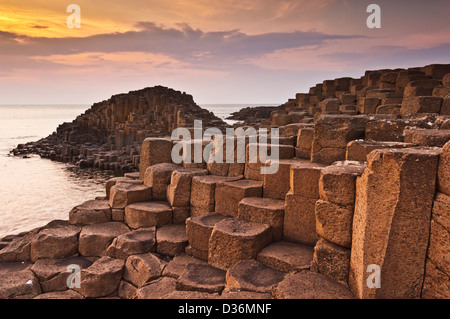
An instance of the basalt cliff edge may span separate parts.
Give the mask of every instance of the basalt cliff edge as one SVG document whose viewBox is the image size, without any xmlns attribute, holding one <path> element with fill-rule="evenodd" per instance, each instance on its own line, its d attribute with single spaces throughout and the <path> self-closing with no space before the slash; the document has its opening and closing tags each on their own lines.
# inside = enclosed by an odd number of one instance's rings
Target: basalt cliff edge
<svg viewBox="0 0 450 319">
<path fill-rule="evenodd" d="M 0 240 L 0 298 L 46 298 L 231 299 L 311 299 L 336 298 L 449 299 L 450 293 L 450 65 L 433 65 L 418 68 L 368 71 L 360 79 L 342 78 L 324 81 L 256 120 L 249 111 L 247 124 L 263 128 L 279 128 L 280 137 L 275 147 L 279 149 L 278 172 L 262 176 L 260 168 L 269 164 L 258 157 L 255 162 L 247 155 L 245 163 L 172 163 L 171 151 L 176 142 L 168 138 L 171 128 L 192 126 L 194 120 L 201 119 L 209 126 L 223 129 L 227 126 L 212 114 L 195 106 L 189 95 L 159 87 L 118 96 L 97 105 L 71 123 L 60 126 L 57 132 L 46 139 L 16 149 L 17 154 L 34 152 L 53 159 L 102 168 L 136 170 L 106 182 L 104 198 L 90 199 L 71 210 L 66 221 L 56 221 L 22 234 L 7 236 Z M 79 278 L 68 284 L 68 267 L 75 265 L 79 268 Z M 210 141 L 188 142 L 193 147 L 198 143 L 203 147 Z M 255 145 L 246 138 L 247 149 Z"/>
</svg>

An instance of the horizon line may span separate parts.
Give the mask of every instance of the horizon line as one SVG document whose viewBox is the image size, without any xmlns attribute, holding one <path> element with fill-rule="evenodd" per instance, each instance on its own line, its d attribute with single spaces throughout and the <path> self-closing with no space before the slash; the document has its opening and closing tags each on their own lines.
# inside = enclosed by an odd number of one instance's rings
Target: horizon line
<svg viewBox="0 0 450 319">
<path fill-rule="evenodd" d="M 18 104 L 0 104 L 0 106 L 84 106 L 89 105 L 87 106 L 91 106 L 94 104 L 83 103 L 68 104 L 60 103 L 37 103 L 33 104 L 29 103 L 29 104 L 25 103 L 22 103 Z M 264 106 L 269 106 L 282 105 L 285 103 L 195 103 L 200 106 L 203 105 L 251 105 Z M 95 102 L 93 103 L 97 103 L 99 102 Z"/>
</svg>

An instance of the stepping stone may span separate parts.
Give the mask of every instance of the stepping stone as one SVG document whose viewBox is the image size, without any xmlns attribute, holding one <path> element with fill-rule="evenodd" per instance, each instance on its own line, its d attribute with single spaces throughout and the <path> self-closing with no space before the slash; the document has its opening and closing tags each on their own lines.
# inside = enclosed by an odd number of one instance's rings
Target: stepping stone
<svg viewBox="0 0 450 319">
<path fill-rule="evenodd" d="M 140 176 L 140 180 L 144 180 L 146 169 L 151 166 L 162 163 L 171 163 L 172 161 L 171 155 L 172 151 L 172 140 L 168 138 L 146 138 L 143 142 L 141 147 L 140 156 L 140 162 L 139 166 Z"/>
<path fill-rule="evenodd" d="M 346 285 L 348 280 L 350 264 L 350 258 L 351 250 L 337 245 L 322 238 L 317 243 L 314 249 L 314 258 L 311 266 L 311 270 L 322 274 Z"/>
<path fill-rule="evenodd" d="M 205 160 L 203 156 L 205 149 L 211 142 L 211 140 L 195 139 L 195 136 L 194 139 L 186 140 L 174 141 L 174 147 L 176 144 L 176 150 L 179 152 L 175 152 L 177 156 L 180 156 L 180 161 L 181 161 L 180 165 L 183 165 L 183 167 L 188 169 L 197 168 L 206 168 L 206 164 Z M 200 158 L 196 158 L 196 150 L 200 151 Z"/>
<path fill-rule="evenodd" d="M 34 299 L 47 300 L 61 300 L 80 299 L 84 299 L 84 297 L 79 293 L 73 290 L 65 290 L 67 291 L 50 292 L 39 295 L 33 298 Z"/>
<path fill-rule="evenodd" d="M 215 193 L 216 213 L 218 213 L 227 216 L 231 216 L 235 217 L 237 215 L 239 202 L 246 197 L 262 197 L 262 189 L 263 183 L 259 181 L 245 180 L 238 180 L 240 181 L 228 182 L 223 182 L 217 183 Z"/>
<path fill-rule="evenodd" d="M 239 204 L 238 214 L 237 218 L 251 222 L 271 225 L 273 241 L 278 241 L 282 240 L 283 232 L 284 215 L 285 207 L 285 201 L 267 198 L 244 198 Z"/>
<path fill-rule="evenodd" d="M 266 154 L 271 153 L 272 144 L 263 144 L 259 143 L 255 144 L 251 143 L 246 146 L 246 153 L 245 172 L 244 177 L 247 179 L 261 181 L 263 180 L 263 176 L 261 173 L 261 169 L 264 165 L 269 156 L 261 158 L 259 154 L 261 148 L 266 148 Z M 295 155 L 295 149 L 293 145 L 277 145 L 278 149 L 278 159 L 292 159 Z M 255 150 L 255 157 L 250 157 L 254 154 L 250 153 L 252 149 Z"/>
<path fill-rule="evenodd" d="M 159 227 L 172 223 L 172 215 L 173 211 L 171 207 L 168 203 L 164 202 L 141 202 L 139 203 L 135 203 L 130 205 L 125 208 L 125 213 L 124 220 L 126 224 L 130 227 L 134 229 L 145 227 L 150 227 L 154 226 Z"/>
<path fill-rule="evenodd" d="M 140 181 L 125 177 L 115 177 L 106 181 L 105 186 L 106 194 L 106 198 L 109 199 L 110 197 L 111 192 L 111 188 L 117 184 L 122 183 L 126 183 L 140 185 L 143 183 Z"/>
<path fill-rule="evenodd" d="M 200 176 L 207 175 L 209 171 L 201 169 L 183 169 L 181 170 L 177 170 L 173 172 L 171 178 L 171 182 L 167 189 L 167 199 L 172 207 L 190 207 L 191 188 L 192 178 L 196 176 Z"/>
<path fill-rule="evenodd" d="M 190 247 L 193 249 L 202 251 L 206 252 L 206 257 L 208 250 L 209 244 L 209 240 L 214 227 L 217 223 L 223 220 L 229 218 L 219 214 L 211 214 L 207 215 L 198 217 L 193 217 L 189 218 L 186 222 L 186 233 L 188 237 Z"/>
<path fill-rule="evenodd" d="M 357 107 L 357 109 L 360 113 L 365 114 L 375 114 L 381 102 L 381 99 L 377 97 L 372 97 L 370 98 L 365 98 L 359 99 Z"/>
<path fill-rule="evenodd" d="M 255 260 L 245 260 L 236 264 L 227 271 L 226 278 L 226 290 L 233 290 L 248 291 L 264 293 L 270 293 L 274 287 L 284 279 L 285 274 L 281 272 L 272 269 Z"/>
<path fill-rule="evenodd" d="M 364 173 L 364 171 L 367 167 L 367 165 L 359 162 L 351 161 L 346 161 L 342 162 L 338 162 L 321 170 L 321 173 L 319 181 L 319 191 L 320 199 L 334 203 L 343 206 L 354 206 L 356 190 L 356 179 Z"/>
<path fill-rule="evenodd" d="M 319 199 L 306 197 L 299 195 L 295 195 L 291 190 L 286 196 L 286 200 L 284 220 L 283 231 L 283 240 L 310 245 L 315 245 L 318 239 L 316 228 L 315 203 Z"/>
<path fill-rule="evenodd" d="M 278 165 L 278 169 L 275 173 L 271 174 L 267 174 L 263 175 L 264 186 L 263 189 L 264 198 L 270 198 L 275 199 L 284 200 L 287 193 L 291 188 L 290 182 L 291 166 L 295 164 L 307 162 L 305 160 L 293 159 L 289 159 L 285 160 L 281 159 L 281 160 L 269 162 L 265 164 L 266 168 L 271 165 Z"/>
<path fill-rule="evenodd" d="M 26 261 L 31 259 L 31 242 L 33 237 L 37 234 L 38 230 L 34 230 L 23 236 L 19 236 L 13 239 L 7 246 L 0 250 L 0 261 Z"/>
<path fill-rule="evenodd" d="M 176 283 L 176 289 L 180 291 L 193 291 L 209 293 L 220 293 L 224 289 L 225 285 L 225 280 L 226 272 L 222 270 L 213 267 L 209 265 L 201 264 L 189 264 L 186 269 L 178 279 Z"/>
<path fill-rule="evenodd" d="M 190 207 L 173 207 L 173 212 L 172 223 L 175 224 L 181 224 L 185 225 L 186 221 L 190 216 Z"/>
<path fill-rule="evenodd" d="M 71 224 L 86 225 L 105 223 L 111 221 L 111 208 L 109 205 L 107 200 L 92 200 L 84 203 L 72 209 L 69 214 L 69 221 Z"/>
<path fill-rule="evenodd" d="M 401 116 L 405 117 L 409 115 L 413 115 L 419 113 L 439 113 L 442 105 L 443 100 L 441 97 L 425 96 L 414 96 L 412 97 L 407 97 L 403 99 L 401 108 L 400 112 Z"/>
<path fill-rule="evenodd" d="M 137 289 L 135 286 L 124 280 L 122 280 L 119 285 L 117 293 L 117 296 L 122 299 L 135 299 Z"/>
<path fill-rule="evenodd" d="M 45 228 L 33 237 L 31 244 L 31 260 L 35 262 L 39 259 L 52 258 L 65 258 L 76 254 L 78 250 L 78 237 L 82 228 L 67 223 L 67 225 L 61 225 L 57 227 L 53 227 Z"/>
<path fill-rule="evenodd" d="M 273 243 L 266 247 L 258 254 L 257 259 L 258 261 L 271 268 L 279 271 L 288 272 L 304 270 L 309 269 L 312 261 L 314 252 L 313 247 L 283 241 L 279 242 Z"/>
<path fill-rule="evenodd" d="M 117 290 L 122 277 L 124 265 L 124 261 L 107 257 L 103 257 L 99 259 L 88 268 L 81 270 L 80 276 L 81 278 L 81 283 L 80 288 L 74 288 L 74 290 L 82 294 L 86 298 L 97 298 L 109 296 Z"/>
<path fill-rule="evenodd" d="M 78 265 L 82 269 L 87 268 L 92 265 L 92 262 L 84 258 L 80 257 L 69 257 L 71 258 L 59 259 L 42 259 L 37 261 L 31 268 L 31 269 L 38 279 L 43 293 L 59 291 L 64 291 L 68 289 L 67 282 L 68 277 L 73 273 L 68 271 L 68 266 L 73 265 Z"/>
<path fill-rule="evenodd" d="M 272 234 L 269 225 L 253 223 L 241 220 L 233 219 L 225 219 L 215 225 L 209 241 L 208 256 L 208 263 L 215 267 L 226 270 L 241 260 L 251 259 L 255 259 L 259 252 L 272 241 Z"/>
<path fill-rule="evenodd" d="M 115 238 L 112 243 L 108 248 L 106 252 L 106 255 L 114 258 L 126 260 L 131 255 L 143 254 L 156 251 L 156 227 L 151 227 L 149 228 L 143 228 L 131 232 L 125 233 Z"/>
<path fill-rule="evenodd" d="M 213 175 L 208 175 L 204 176 L 197 176 L 192 179 L 191 194 L 190 202 L 191 208 L 191 217 L 196 217 L 206 215 L 215 212 L 215 192 L 217 183 L 222 182 L 236 181 L 240 179 L 239 177 L 225 177 Z"/>
<path fill-rule="evenodd" d="M 339 110 L 339 111 L 344 113 L 346 112 L 350 112 L 345 114 L 350 114 L 350 113 L 355 115 L 359 114 L 357 112 L 356 105 L 354 104 L 342 104 L 344 105 L 340 105 Z"/>
<path fill-rule="evenodd" d="M 316 231 L 318 235 L 336 244 L 347 248 L 351 248 L 352 240 L 352 233 L 354 209 L 354 206 L 341 206 L 334 203 L 322 200 L 318 200 L 315 205 L 316 219 Z"/>
<path fill-rule="evenodd" d="M 185 250 L 185 252 L 186 254 L 206 261 L 208 260 L 208 251 L 200 250 L 193 248 L 189 245 L 188 245 Z"/>
<path fill-rule="evenodd" d="M 347 145 L 346 156 L 346 160 L 351 161 L 367 161 L 367 155 L 371 153 L 372 151 L 377 149 L 392 148 L 406 148 L 413 147 L 415 144 L 401 142 L 379 141 L 372 141 L 356 140 L 351 142 Z"/>
<path fill-rule="evenodd" d="M 116 221 L 123 222 L 124 220 L 125 213 L 125 209 L 111 209 L 112 215 L 111 219 L 112 221 Z"/>
<path fill-rule="evenodd" d="M 129 232 L 129 228 L 125 224 L 118 222 L 111 222 L 107 223 L 85 226 L 82 230 L 79 237 L 79 246 L 78 248 L 79 252 L 82 256 L 95 257 L 102 257 L 105 253 L 107 249 L 111 244 L 114 238 L 123 234 Z"/>
<path fill-rule="evenodd" d="M 0 262 L 0 299 L 30 299 L 42 293 L 38 280 L 30 269 L 30 262 Z"/>
<path fill-rule="evenodd" d="M 440 130 L 422 129 L 414 128 L 412 129 L 406 129 L 404 132 L 405 139 L 405 143 L 409 143 L 414 144 L 420 146 L 427 146 L 432 147 L 434 146 L 439 147 L 443 147 L 450 139 L 450 130 Z"/>
<path fill-rule="evenodd" d="M 279 127 L 280 131 L 280 141 L 279 139 L 280 144 L 284 144 L 287 145 L 287 142 L 290 146 L 295 144 L 295 140 L 298 134 L 298 131 L 303 128 L 311 127 L 313 125 L 306 123 L 293 123 L 282 126 Z M 302 120 L 307 113 L 302 111 L 303 112 L 290 112 L 289 116 L 294 119 L 295 122 Z M 297 118 L 293 117 L 298 114 L 301 117 Z M 269 136 L 269 141 L 270 143 L 271 139 Z"/>
<path fill-rule="evenodd" d="M 163 274 L 163 276 L 166 276 L 178 279 L 181 275 L 186 269 L 189 264 L 206 264 L 206 261 L 191 256 L 185 255 L 178 255 L 171 261 L 168 264 L 164 269 Z"/>
<path fill-rule="evenodd" d="M 144 185 L 152 188 L 152 194 L 153 200 L 164 201 L 167 199 L 167 188 L 170 184 L 171 178 L 173 171 L 182 169 L 182 167 L 178 165 L 170 163 L 161 163 L 148 167 L 145 173 L 144 181 Z"/>
<path fill-rule="evenodd" d="M 400 115 L 401 111 L 401 104 L 385 104 L 377 107 L 376 112 L 376 114 L 389 114 Z"/>
<path fill-rule="evenodd" d="M 207 164 L 207 168 L 211 175 L 225 176 L 234 177 L 238 177 L 242 178 L 244 174 L 245 167 L 245 163 L 238 163 L 238 138 L 235 136 L 230 138 L 225 136 L 222 140 L 222 146 L 219 140 L 214 143 L 214 147 L 211 152 L 209 160 Z M 230 151 L 233 153 L 233 163 L 227 163 L 227 144 L 231 146 L 231 142 L 234 150 Z M 250 139 L 246 136 L 243 140 L 243 145 L 246 146 Z M 218 161 L 223 161 L 220 163 L 216 162 Z"/>
<path fill-rule="evenodd" d="M 311 161 L 315 163 L 320 163 L 329 165 L 337 161 L 341 161 L 345 159 L 346 147 L 350 141 L 364 138 L 366 125 L 369 121 L 369 117 L 366 115 L 321 115 L 315 119 L 314 136 L 311 153 Z"/>
<path fill-rule="evenodd" d="M 133 184 L 125 183 L 119 183 L 111 188 L 109 203 L 112 209 L 117 209 L 124 208 L 129 205 L 138 202 L 146 202 L 152 200 L 152 189 L 144 185 Z"/>
<path fill-rule="evenodd" d="M 419 96 L 431 96 L 433 93 L 433 89 L 436 87 L 441 86 L 442 82 L 438 80 L 430 79 L 426 79 L 428 80 L 421 80 L 413 81 L 409 82 L 404 91 L 404 97 Z"/>
<path fill-rule="evenodd" d="M 146 283 L 162 276 L 162 272 L 164 268 L 167 264 L 167 262 L 156 255 L 151 253 L 147 253 L 149 254 L 135 255 L 131 256 L 126 260 L 123 278 L 127 281 L 131 283 L 135 286 L 139 288 L 143 286 Z"/>
<path fill-rule="evenodd" d="M 302 271 L 298 273 L 289 273 L 281 283 L 273 289 L 273 294 L 276 299 L 355 299 L 349 289 L 343 285 L 323 275 L 309 271 Z"/>
<path fill-rule="evenodd" d="M 408 127 L 412 127 L 429 128 L 428 122 L 433 121 L 435 117 L 431 118 L 427 116 L 424 118 L 398 119 L 394 118 L 378 118 L 382 115 L 377 115 L 375 118 L 371 116 L 371 120 L 366 126 L 366 130 L 364 139 L 370 141 L 385 141 L 404 142 L 404 130 Z"/>
<path fill-rule="evenodd" d="M 135 180 L 139 180 L 140 174 L 140 172 L 133 172 L 131 173 L 126 173 L 125 172 L 124 177 L 129 178 Z"/>
<path fill-rule="evenodd" d="M 314 128 L 310 127 L 312 128 L 303 128 L 299 130 L 297 139 L 296 152 L 296 157 L 299 158 L 303 159 L 307 159 L 309 160 L 311 156 L 311 151 L 314 134 Z"/>
<path fill-rule="evenodd" d="M 317 201 L 315 205 L 316 223 L 316 231 L 318 235 L 334 243 L 344 247 L 350 248 L 352 239 L 354 209 L 356 190 L 356 184 L 357 178 L 363 174 L 367 166 L 358 162 L 344 161 L 346 162 L 337 162 L 333 165 L 323 169 L 319 183 L 319 191 L 321 199 Z"/>
<path fill-rule="evenodd" d="M 158 229 L 156 234 L 157 246 L 157 252 L 160 254 L 170 256 L 176 256 L 184 253 L 185 249 L 188 244 L 188 239 L 186 233 L 186 229 L 185 225 L 167 225 Z"/>
<path fill-rule="evenodd" d="M 321 108 L 322 112 L 337 112 L 341 103 L 339 100 L 340 99 L 333 98 L 329 98 L 320 102 L 318 105 Z"/>
<path fill-rule="evenodd" d="M 289 178 L 290 182 L 290 189 L 294 195 L 302 196 L 308 198 L 314 198 L 319 199 L 319 182 L 322 170 L 327 166 L 325 165 L 316 163 L 312 163 L 308 161 L 298 161 L 293 165 L 291 166 Z M 285 199 L 284 197 L 281 199 Z"/>
<path fill-rule="evenodd" d="M 445 76 L 450 73 L 450 66 L 447 64 L 431 64 L 433 65 L 429 65 L 422 68 L 421 69 L 425 74 L 425 75 L 430 77 L 434 79 L 440 80 L 442 79 L 445 86 L 448 87 L 448 76 Z M 440 84 L 439 81 L 438 84 Z"/>
<path fill-rule="evenodd" d="M 225 158 L 223 163 L 212 162 L 208 162 L 207 164 L 207 168 L 210 174 L 213 175 L 221 176 L 238 177 L 243 178 L 245 168 L 245 164 L 243 163 L 226 163 L 226 159 Z M 224 150 L 224 155 L 226 151 L 227 150 Z"/>
<path fill-rule="evenodd" d="M 151 282 L 146 284 L 140 288 L 136 292 L 136 299 L 149 299 L 153 300 L 156 299 L 160 299 L 168 295 L 176 290 L 176 279 L 168 277 L 161 277 Z"/>
</svg>

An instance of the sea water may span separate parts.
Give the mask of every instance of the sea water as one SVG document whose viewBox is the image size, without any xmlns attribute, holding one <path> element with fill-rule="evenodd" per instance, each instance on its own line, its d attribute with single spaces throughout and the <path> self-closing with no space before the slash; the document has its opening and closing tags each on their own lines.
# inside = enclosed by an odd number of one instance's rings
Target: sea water
<svg viewBox="0 0 450 319">
<path fill-rule="evenodd" d="M 28 158 L 10 156 L 9 152 L 19 144 L 36 141 L 49 135 L 56 130 L 57 126 L 65 122 L 70 122 L 89 108 L 89 105 L 0 105 L 0 238 L 6 235 L 19 233 L 43 226 L 50 221 L 57 219 L 67 220 L 71 209 L 87 200 L 91 200 L 97 197 L 105 196 L 104 184 L 106 180 L 112 177 L 114 173 L 109 171 L 100 171 L 89 169 L 81 169 L 70 164 L 55 162 L 35 156 Z M 212 112 L 224 120 L 232 113 L 253 105 L 208 104 L 200 106 Z M 234 121 L 226 121 L 232 125 Z"/>
</svg>

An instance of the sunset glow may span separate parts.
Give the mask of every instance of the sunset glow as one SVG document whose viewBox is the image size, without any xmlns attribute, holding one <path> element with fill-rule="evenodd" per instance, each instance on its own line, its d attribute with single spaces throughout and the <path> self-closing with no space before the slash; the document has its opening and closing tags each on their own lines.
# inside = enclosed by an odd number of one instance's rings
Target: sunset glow
<svg viewBox="0 0 450 319">
<path fill-rule="evenodd" d="M 421 66 L 432 63 L 447 63 L 450 55 L 450 28 L 447 21 L 450 11 L 450 2 L 443 0 L 433 1 L 433 7 L 423 0 L 407 1 L 377 1 L 382 9 L 382 29 L 368 29 L 366 8 L 372 1 L 340 0 L 307 1 L 303 0 L 227 0 L 180 0 L 168 1 L 162 0 L 96 1 L 80 0 L 75 3 L 81 7 L 81 29 L 69 29 L 66 23 L 68 2 L 57 0 L 28 0 L 22 1 L 0 0 L 0 104 L 17 103 L 91 103 L 116 93 L 157 85 L 162 85 L 189 92 L 195 96 L 198 103 L 281 103 L 298 93 L 306 91 L 320 80 L 342 76 L 361 76 L 365 69 Z"/>
</svg>

